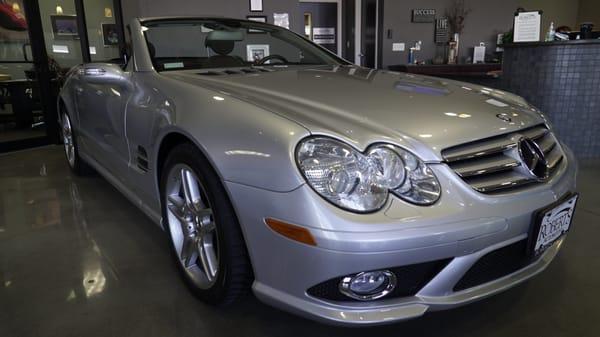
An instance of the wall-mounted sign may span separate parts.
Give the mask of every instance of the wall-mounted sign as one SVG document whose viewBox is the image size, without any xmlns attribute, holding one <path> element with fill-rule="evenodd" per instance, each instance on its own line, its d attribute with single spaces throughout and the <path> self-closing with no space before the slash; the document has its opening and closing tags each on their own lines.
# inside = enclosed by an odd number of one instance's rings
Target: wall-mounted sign
<svg viewBox="0 0 600 337">
<path fill-rule="evenodd" d="M 69 47 L 64 45 L 52 45 L 52 52 L 56 54 L 69 54 Z"/>
<path fill-rule="evenodd" d="M 441 18 L 443 19 L 439 19 L 435 20 L 436 24 L 435 29 L 435 43 L 442 44 L 449 42 L 449 23 L 447 18 Z"/>
<path fill-rule="evenodd" d="M 103 42 L 105 47 L 110 46 L 114 46 L 119 44 L 119 37 L 118 33 L 117 26 L 116 24 L 108 23 L 101 23 L 102 32 L 103 38 Z"/>
<path fill-rule="evenodd" d="M 312 41 L 318 44 L 334 44 L 336 43 L 335 36 L 335 28 L 319 28 L 315 27 L 314 29 L 313 27 L 313 37 Z"/>
<path fill-rule="evenodd" d="M 250 62 L 257 62 L 270 55 L 270 47 L 269 45 L 255 44 L 257 45 L 250 44 L 248 45 L 247 46 L 247 61 Z"/>
<path fill-rule="evenodd" d="M 274 25 L 288 29 L 290 24 L 289 21 L 289 14 L 287 13 L 275 13 L 273 14 L 274 20 Z"/>
<path fill-rule="evenodd" d="M 51 15 L 50 17 L 53 31 L 54 39 L 70 39 L 77 38 L 78 36 L 77 17 L 74 15 Z"/>
<path fill-rule="evenodd" d="M 250 0 L 250 11 L 253 12 L 262 12 L 263 10 L 263 1 L 261 0 Z"/>
<path fill-rule="evenodd" d="M 536 42 L 540 41 L 541 31 L 541 23 L 542 11 L 531 11 L 529 12 L 519 12 L 515 14 L 514 25 L 514 42 Z"/>
<path fill-rule="evenodd" d="M 430 23 L 434 22 L 436 14 L 436 10 L 434 9 L 413 9 L 412 12 L 412 22 L 415 23 Z"/>
</svg>

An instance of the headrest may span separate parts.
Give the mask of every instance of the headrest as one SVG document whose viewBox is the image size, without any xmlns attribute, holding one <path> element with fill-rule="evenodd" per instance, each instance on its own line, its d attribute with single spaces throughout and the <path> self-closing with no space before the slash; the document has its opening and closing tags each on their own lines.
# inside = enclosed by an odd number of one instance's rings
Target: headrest
<svg viewBox="0 0 600 337">
<path fill-rule="evenodd" d="M 226 40 L 209 40 L 207 39 L 205 43 L 206 47 L 210 47 L 214 52 L 220 55 L 227 55 L 231 53 L 233 51 L 235 42 L 234 41 Z"/>
<path fill-rule="evenodd" d="M 220 55 L 226 55 L 230 54 L 233 50 L 235 45 L 235 41 L 243 41 L 243 33 L 240 31 L 236 31 L 214 30 L 207 34 L 205 43 L 206 47 L 210 47 L 213 51 Z"/>
</svg>

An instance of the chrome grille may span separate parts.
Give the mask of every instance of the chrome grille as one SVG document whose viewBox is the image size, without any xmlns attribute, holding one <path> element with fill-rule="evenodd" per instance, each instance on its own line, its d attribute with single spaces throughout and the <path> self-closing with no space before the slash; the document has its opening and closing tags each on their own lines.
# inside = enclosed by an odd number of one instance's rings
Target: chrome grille
<svg viewBox="0 0 600 337">
<path fill-rule="evenodd" d="M 533 140 L 544 154 L 548 164 L 550 178 L 555 174 L 564 155 L 553 134 L 543 124 L 520 131 L 456 146 L 442 151 L 444 160 L 460 177 L 477 191 L 488 194 L 500 193 L 526 185 L 544 182 L 529 174 L 522 163 L 518 151 L 518 141 L 523 137 Z"/>
</svg>

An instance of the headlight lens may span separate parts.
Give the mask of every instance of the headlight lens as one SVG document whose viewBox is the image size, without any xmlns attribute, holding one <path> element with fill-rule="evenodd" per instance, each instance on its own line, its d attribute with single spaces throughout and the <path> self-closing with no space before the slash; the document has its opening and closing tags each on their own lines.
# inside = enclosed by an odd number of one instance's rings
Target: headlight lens
<svg viewBox="0 0 600 337">
<path fill-rule="evenodd" d="M 307 138 L 297 148 L 297 159 L 299 167 L 311 187 L 324 198 L 341 207 L 350 210 L 360 212 L 368 212 L 380 209 L 385 203 L 390 191 L 409 202 L 426 205 L 433 203 L 439 198 L 440 193 L 439 184 L 432 172 L 423 162 L 409 152 L 391 145 L 377 145 L 372 147 L 364 154 L 344 143 L 330 138 L 322 137 Z"/>
<path fill-rule="evenodd" d="M 392 191 L 396 195 L 409 202 L 420 205 L 430 205 L 436 202 L 439 198 L 441 194 L 441 187 L 436 177 L 431 169 L 422 161 L 411 153 L 402 149 L 395 148 L 405 164 L 406 176 L 407 177 L 402 185 Z"/>
</svg>

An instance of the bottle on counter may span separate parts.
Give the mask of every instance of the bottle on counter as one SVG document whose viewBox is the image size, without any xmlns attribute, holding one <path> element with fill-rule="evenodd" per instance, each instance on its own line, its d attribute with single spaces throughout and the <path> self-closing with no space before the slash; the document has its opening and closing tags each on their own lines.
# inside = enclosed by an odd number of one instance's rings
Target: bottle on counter
<svg viewBox="0 0 600 337">
<path fill-rule="evenodd" d="M 555 29 L 554 24 L 552 21 L 549 29 L 547 33 L 545 41 L 550 42 L 550 41 L 554 41 L 555 37 Z"/>
</svg>

